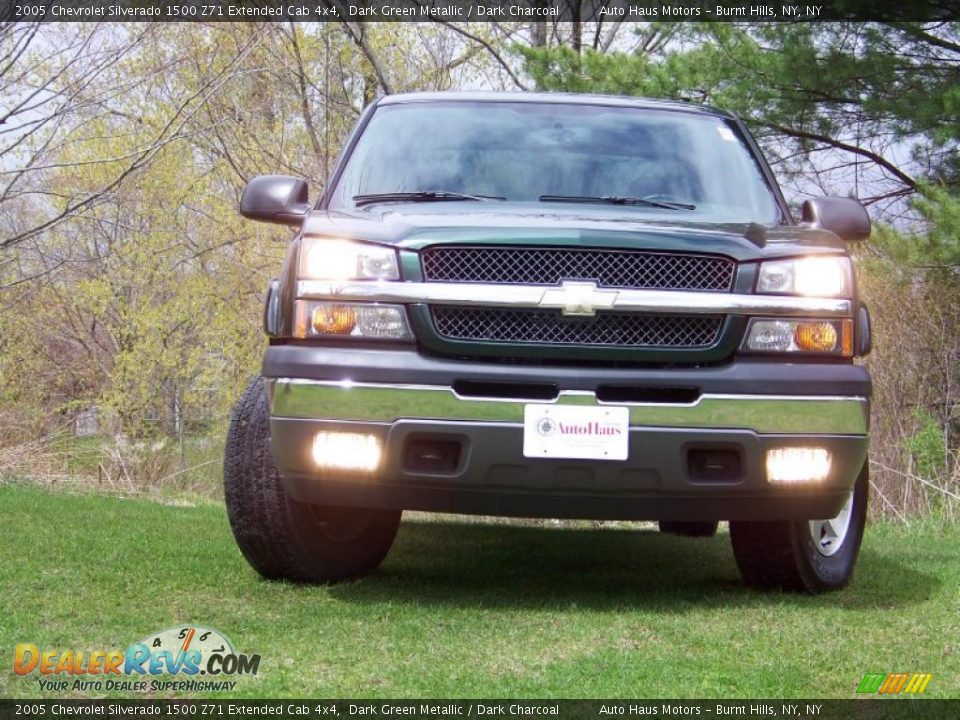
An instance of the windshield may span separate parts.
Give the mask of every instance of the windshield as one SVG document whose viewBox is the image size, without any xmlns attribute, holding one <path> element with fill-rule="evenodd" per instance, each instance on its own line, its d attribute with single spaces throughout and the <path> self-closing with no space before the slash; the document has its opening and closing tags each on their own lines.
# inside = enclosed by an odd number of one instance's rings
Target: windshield
<svg viewBox="0 0 960 720">
<path fill-rule="evenodd" d="M 724 118 L 687 112 L 555 103 L 453 101 L 379 106 L 360 137 L 330 198 L 331 208 L 358 208 L 356 196 L 439 191 L 525 202 L 577 202 L 589 199 L 638 199 L 664 201 L 657 203 L 620 203 L 627 213 L 666 214 L 696 221 L 776 223 L 780 216 L 777 204 L 751 152 L 734 124 Z M 405 199 L 391 198 L 384 202 L 401 202 Z M 372 205 L 368 197 L 362 206 Z"/>
</svg>

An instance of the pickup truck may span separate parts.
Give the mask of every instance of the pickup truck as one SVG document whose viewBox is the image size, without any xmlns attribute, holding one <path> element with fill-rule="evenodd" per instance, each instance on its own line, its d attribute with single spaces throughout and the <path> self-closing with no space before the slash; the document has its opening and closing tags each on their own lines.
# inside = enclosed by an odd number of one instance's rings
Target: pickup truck
<svg viewBox="0 0 960 720">
<path fill-rule="evenodd" d="M 848 245 L 870 235 L 870 219 L 853 198 L 808 198 L 796 220 L 745 123 L 723 111 L 686 103 L 622 97 L 525 93 L 418 93 L 387 96 L 365 109 L 316 203 L 309 200 L 307 181 L 280 175 L 254 177 L 241 195 L 243 216 L 296 228 L 282 268 L 267 290 L 263 322 L 269 340 L 260 375 L 251 382 L 233 413 L 225 454 L 225 495 L 229 519 L 241 552 L 262 577 L 325 584 L 363 576 L 379 566 L 394 541 L 403 511 L 658 522 L 661 532 L 710 537 L 725 520 L 742 579 L 751 586 L 814 593 L 843 587 L 851 576 L 864 530 L 868 495 L 869 374 L 855 359 L 870 352 L 870 316 L 858 295 Z"/>
</svg>

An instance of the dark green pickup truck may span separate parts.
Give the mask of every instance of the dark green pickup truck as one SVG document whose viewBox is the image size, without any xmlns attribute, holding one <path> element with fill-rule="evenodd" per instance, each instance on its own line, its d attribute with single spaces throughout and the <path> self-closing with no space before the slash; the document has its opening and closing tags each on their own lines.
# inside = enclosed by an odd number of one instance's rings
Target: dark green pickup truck
<svg viewBox="0 0 960 720">
<path fill-rule="evenodd" d="M 870 351 L 869 317 L 857 294 L 847 243 L 868 237 L 871 223 L 861 204 L 847 198 L 808 199 L 796 222 L 754 140 L 740 121 L 724 112 L 688 104 L 614 97 L 541 94 L 435 93 L 389 96 L 365 110 L 318 202 L 310 203 L 305 181 L 283 176 L 258 176 L 244 190 L 240 211 L 245 217 L 297 227 L 283 270 L 269 288 L 263 321 L 270 340 L 261 371 L 236 408 L 226 448 L 225 481 L 228 513 L 240 548 L 261 576 L 327 583 L 363 575 L 379 566 L 393 542 L 403 510 L 518 516 L 659 521 L 662 532 L 710 536 L 727 520 L 735 556 L 746 583 L 813 592 L 844 586 L 857 558 L 866 516 L 870 377 L 853 359 Z"/>
</svg>

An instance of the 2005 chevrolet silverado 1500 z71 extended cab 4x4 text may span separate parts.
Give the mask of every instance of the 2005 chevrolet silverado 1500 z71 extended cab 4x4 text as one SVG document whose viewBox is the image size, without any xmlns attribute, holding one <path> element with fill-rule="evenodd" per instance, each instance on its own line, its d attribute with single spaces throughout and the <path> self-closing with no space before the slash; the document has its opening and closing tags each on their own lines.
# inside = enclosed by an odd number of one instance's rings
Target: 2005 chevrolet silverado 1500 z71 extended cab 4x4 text
<svg viewBox="0 0 960 720">
<path fill-rule="evenodd" d="M 327 583 L 360 576 L 378 567 L 393 542 L 403 510 L 537 517 L 657 520 L 663 532 L 712 536 L 721 520 L 728 521 L 736 562 L 749 585 L 815 592 L 841 587 L 850 579 L 865 524 L 870 378 L 853 359 L 870 351 L 869 316 L 857 293 L 847 243 L 869 236 L 870 220 L 858 201 L 840 197 L 807 200 L 796 223 L 754 140 L 739 120 L 721 111 L 680 103 L 612 97 L 540 94 L 436 93 L 389 96 L 365 110 L 317 203 L 310 204 L 305 180 L 267 175 L 250 181 L 240 202 L 243 216 L 298 228 L 279 277 L 270 284 L 264 313 L 269 344 L 261 371 L 235 409 L 225 457 L 226 502 L 235 537 L 246 558 L 263 577 Z"/>
</svg>

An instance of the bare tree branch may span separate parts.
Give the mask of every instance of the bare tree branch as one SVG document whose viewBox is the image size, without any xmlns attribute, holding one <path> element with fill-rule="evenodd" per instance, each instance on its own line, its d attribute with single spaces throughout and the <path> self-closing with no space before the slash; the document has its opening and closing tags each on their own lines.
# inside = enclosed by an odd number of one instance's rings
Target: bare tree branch
<svg viewBox="0 0 960 720">
<path fill-rule="evenodd" d="M 458 26 L 457 24 L 438 19 L 434 19 L 435 22 L 451 29 L 458 34 L 483 47 L 508 75 L 515 85 L 522 90 L 527 90 L 529 89 L 519 78 L 510 66 L 504 59 L 497 49 L 484 39 Z"/>
</svg>

